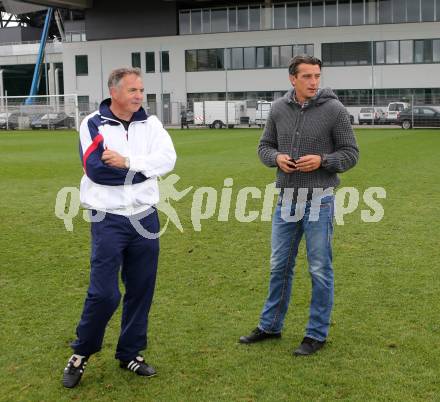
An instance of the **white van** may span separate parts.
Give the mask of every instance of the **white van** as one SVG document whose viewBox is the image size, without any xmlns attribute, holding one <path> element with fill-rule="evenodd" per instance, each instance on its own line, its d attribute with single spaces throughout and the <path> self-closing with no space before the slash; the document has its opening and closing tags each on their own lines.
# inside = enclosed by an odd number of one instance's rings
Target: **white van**
<svg viewBox="0 0 440 402">
<path fill-rule="evenodd" d="M 401 111 L 408 108 L 410 104 L 406 102 L 390 102 L 388 106 L 386 114 L 386 122 L 390 124 L 395 123 L 397 124 L 397 120 Z"/>
</svg>

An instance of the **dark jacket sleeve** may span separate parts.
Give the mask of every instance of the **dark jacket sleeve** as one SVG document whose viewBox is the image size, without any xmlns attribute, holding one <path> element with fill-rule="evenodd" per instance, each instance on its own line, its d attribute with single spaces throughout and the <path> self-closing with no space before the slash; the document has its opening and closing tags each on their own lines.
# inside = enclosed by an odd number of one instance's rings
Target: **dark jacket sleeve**
<svg viewBox="0 0 440 402">
<path fill-rule="evenodd" d="M 263 133 L 258 146 L 258 155 L 263 164 L 269 167 L 277 167 L 276 159 L 277 155 L 281 152 L 278 152 L 278 148 L 277 131 L 275 123 L 273 119 L 273 110 L 272 108 L 268 115 Z"/>
<path fill-rule="evenodd" d="M 332 135 L 334 146 L 334 152 L 323 155 L 322 167 L 331 172 L 341 173 L 346 171 L 355 166 L 359 158 L 359 151 L 351 124 L 348 111 L 343 106 L 336 119 L 336 121 L 332 131 Z"/>
<path fill-rule="evenodd" d="M 104 185 L 117 186 L 127 184 L 135 184 L 146 180 L 147 178 L 141 173 L 135 173 L 126 184 L 126 179 L 129 169 L 121 169 L 108 166 L 101 160 L 104 151 L 103 138 L 99 131 L 97 126 L 91 118 L 81 124 L 80 131 L 80 156 L 85 174 L 95 183 Z"/>
</svg>

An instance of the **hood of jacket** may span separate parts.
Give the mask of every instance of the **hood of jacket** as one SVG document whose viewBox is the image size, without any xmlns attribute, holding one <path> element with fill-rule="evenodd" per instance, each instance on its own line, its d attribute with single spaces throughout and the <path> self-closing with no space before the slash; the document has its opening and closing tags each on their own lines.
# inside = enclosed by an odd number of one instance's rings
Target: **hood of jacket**
<svg viewBox="0 0 440 402">
<path fill-rule="evenodd" d="M 320 105 L 332 99 L 334 99 L 338 100 L 338 98 L 331 88 L 327 87 L 323 88 L 318 89 L 317 93 L 314 97 L 309 100 L 309 104 L 305 107 L 307 108 L 313 105 Z M 295 103 L 294 100 L 295 92 L 295 88 L 291 88 L 284 96 L 289 103 Z"/>
</svg>

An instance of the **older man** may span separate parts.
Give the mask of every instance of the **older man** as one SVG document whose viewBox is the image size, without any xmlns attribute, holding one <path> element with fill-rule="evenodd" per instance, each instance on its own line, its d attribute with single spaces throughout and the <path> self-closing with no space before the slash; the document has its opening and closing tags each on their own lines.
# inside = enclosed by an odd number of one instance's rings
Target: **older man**
<svg viewBox="0 0 440 402">
<path fill-rule="evenodd" d="M 321 61 L 311 56 L 296 56 L 289 65 L 289 79 L 293 87 L 284 97 L 274 102 L 258 147 L 258 153 L 262 162 L 269 167 L 277 167 L 277 187 L 281 189 L 272 224 L 272 247 L 269 292 L 257 327 L 247 336 L 242 336 L 238 342 L 247 344 L 280 337 L 290 300 L 295 262 L 300 241 L 305 236 L 308 264 L 312 282 L 312 292 L 309 320 L 303 340 L 295 351 L 295 355 L 309 355 L 324 347 L 328 334 L 333 303 L 333 292 L 334 286 L 332 260 L 332 247 L 334 202 L 333 189 L 339 182 L 337 174 L 353 167 L 358 159 L 358 150 L 347 111 L 330 88 L 319 89 L 321 73 Z"/>
<path fill-rule="evenodd" d="M 110 98 L 103 101 L 98 110 L 85 118 L 80 127 L 80 153 L 84 174 L 81 181 L 80 194 L 82 205 L 91 211 L 91 264 L 90 282 L 81 319 L 76 330 L 77 338 L 72 344 L 73 354 L 69 360 L 63 374 L 63 386 L 73 388 L 79 383 L 90 356 L 101 349 L 106 326 L 119 304 L 121 296 L 118 284 L 119 273 L 125 286 L 120 337 L 117 344 L 115 357 L 120 360 L 120 367 L 142 376 L 156 375 L 155 369 L 146 363 L 140 352 L 147 347 L 147 322 L 154 291 L 159 251 L 159 221 L 155 205 L 159 199 L 157 177 L 171 171 L 174 167 L 176 155 L 170 136 L 156 117 L 147 115 L 141 105 L 144 98 L 144 90 L 140 69 L 122 68 L 111 72 L 108 81 Z"/>
</svg>

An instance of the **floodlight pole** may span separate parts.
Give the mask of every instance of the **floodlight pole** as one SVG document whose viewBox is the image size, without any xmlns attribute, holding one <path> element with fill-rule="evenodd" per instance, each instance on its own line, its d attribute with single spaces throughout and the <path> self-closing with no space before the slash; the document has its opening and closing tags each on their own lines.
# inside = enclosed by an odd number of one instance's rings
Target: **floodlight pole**
<svg viewBox="0 0 440 402">
<path fill-rule="evenodd" d="M 9 119 L 8 114 L 9 116 L 8 109 L 8 97 L 7 90 L 5 90 L 5 103 L 6 117 L 7 115 L 6 120 L 6 130 L 9 130 Z"/>
<path fill-rule="evenodd" d="M 225 99 L 226 119 L 226 126 L 228 127 L 229 122 L 228 121 L 228 68 L 229 58 L 226 57 L 229 53 L 226 47 L 225 50 L 224 56 L 225 76 Z"/>
<path fill-rule="evenodd" d="M 375 87 L 374 76 L 374 43 L 375 42 L 371 41 L 371 89 L 372 97 L 371 101 L 373 109 L 373 118 L 372 122 L 374 126 L 374 104 L 375 106 L 374 97 L 374 91 Z"/>
</svg>

